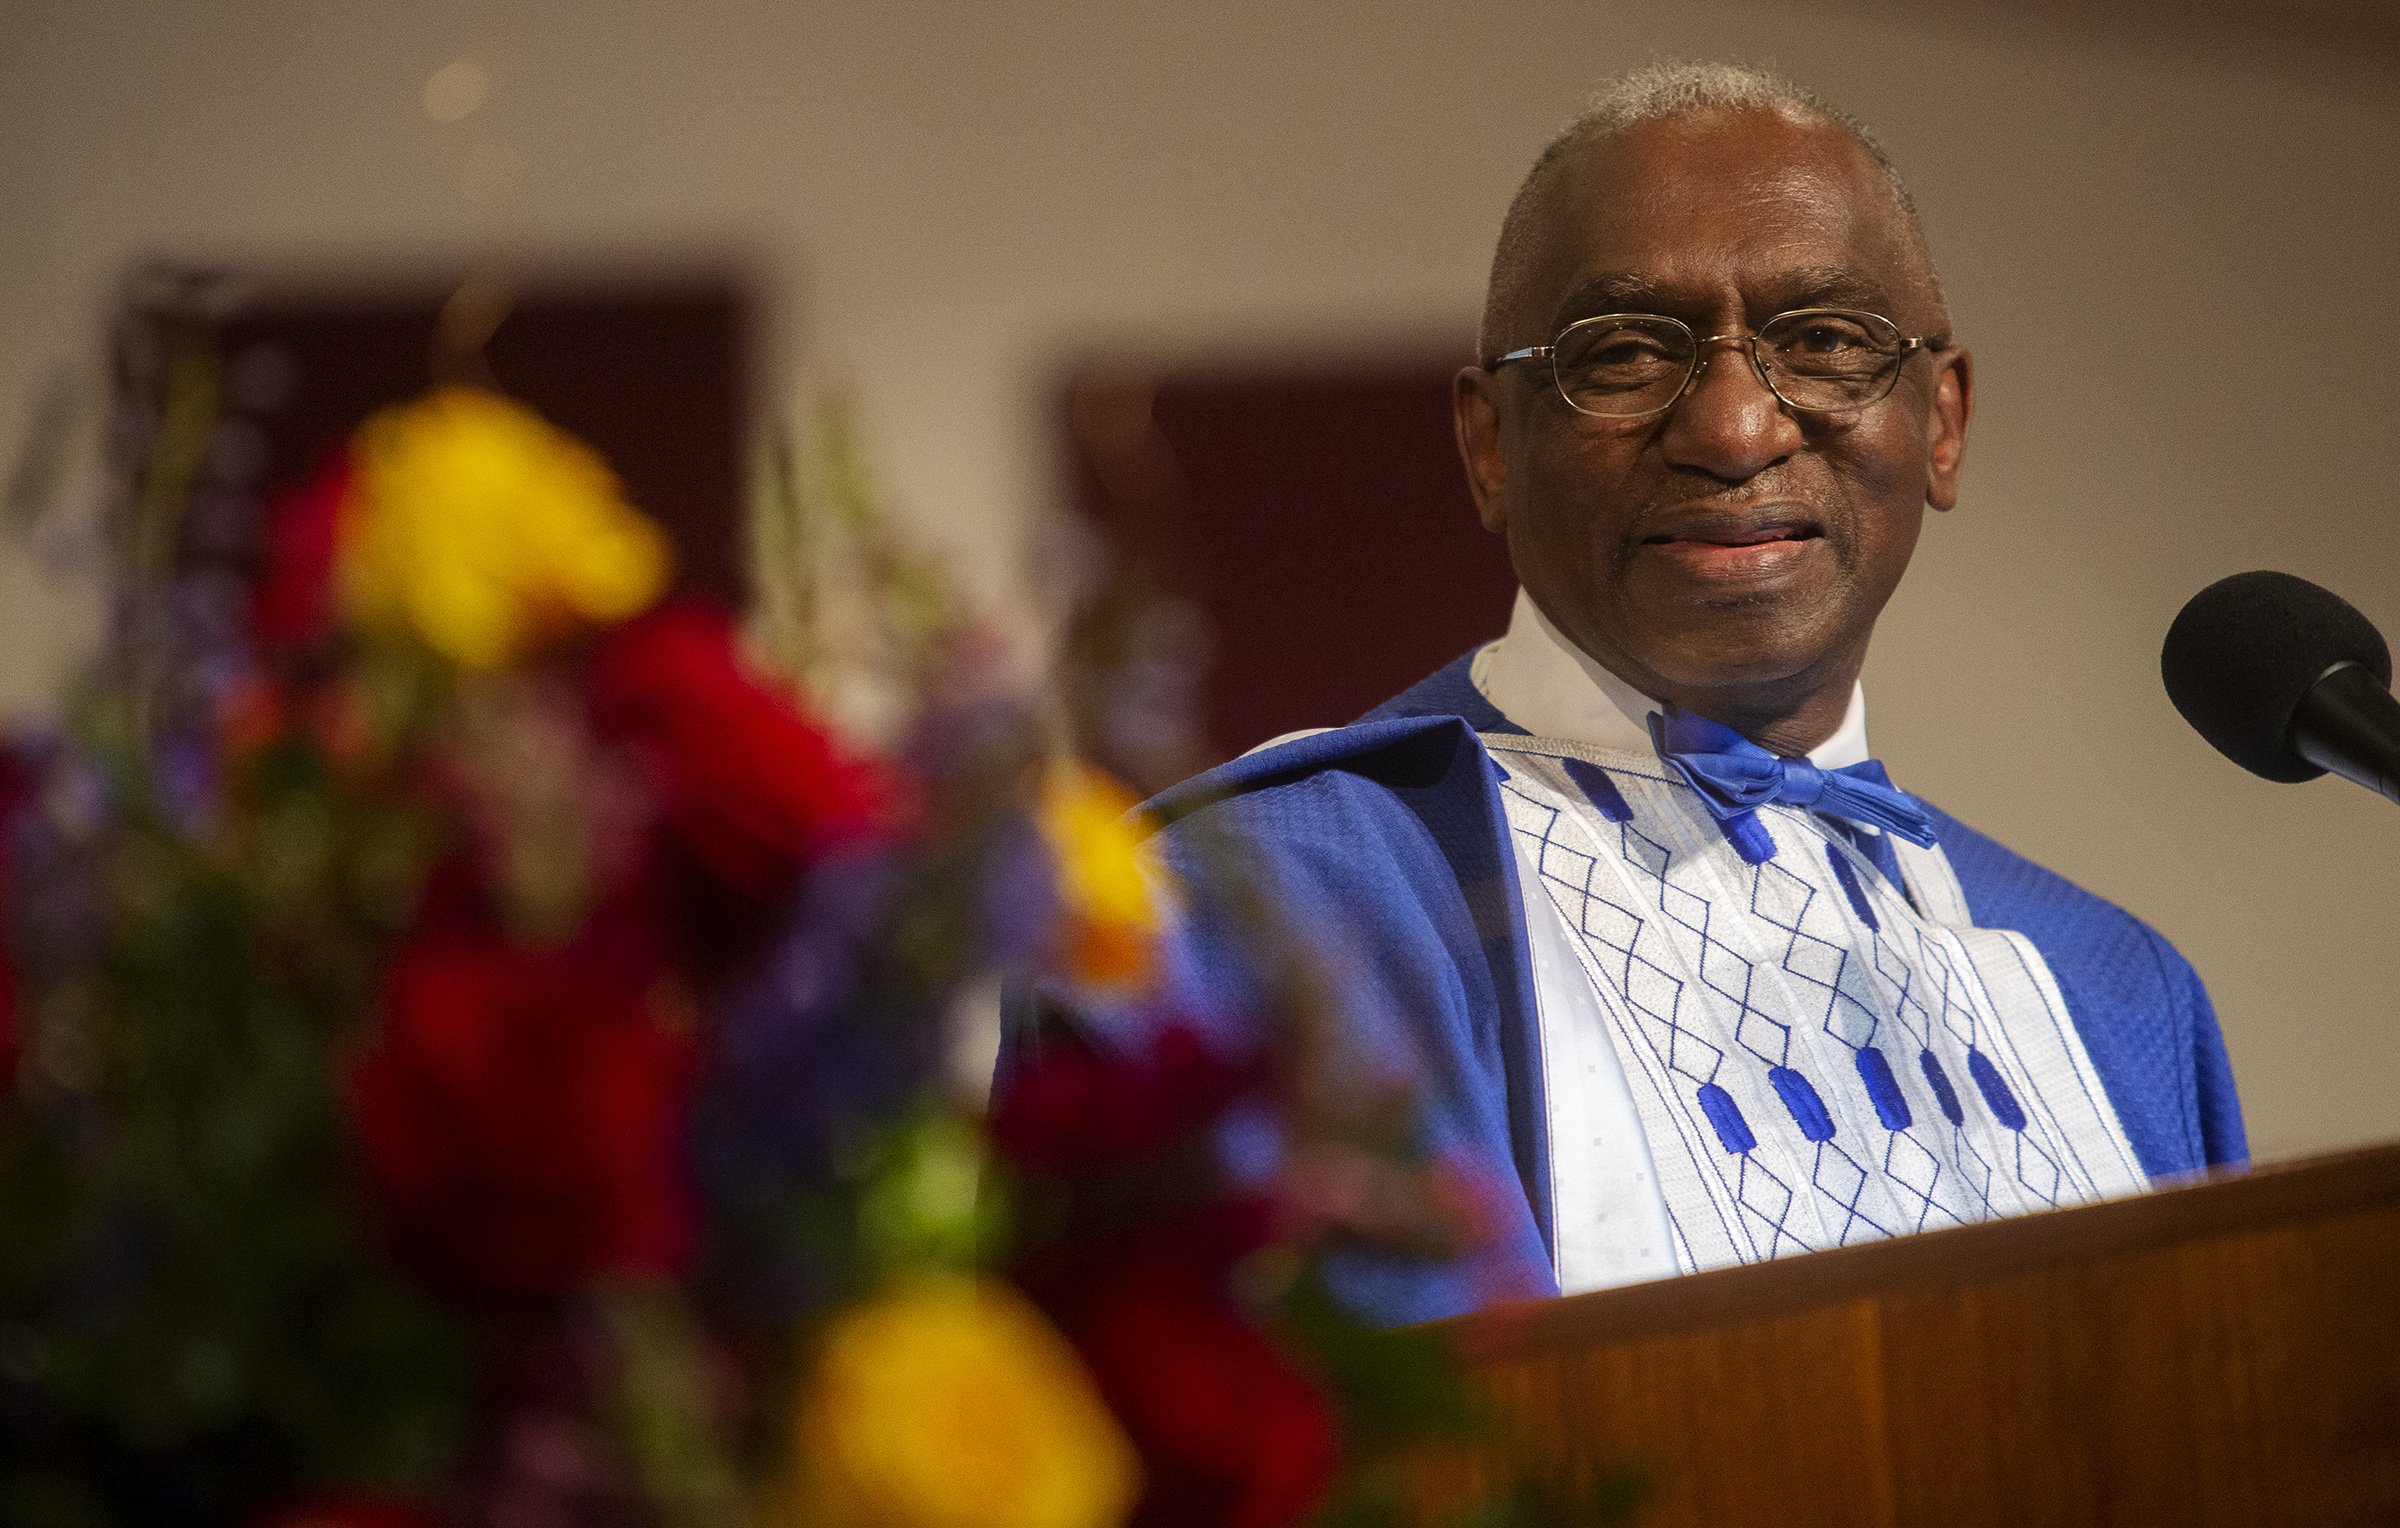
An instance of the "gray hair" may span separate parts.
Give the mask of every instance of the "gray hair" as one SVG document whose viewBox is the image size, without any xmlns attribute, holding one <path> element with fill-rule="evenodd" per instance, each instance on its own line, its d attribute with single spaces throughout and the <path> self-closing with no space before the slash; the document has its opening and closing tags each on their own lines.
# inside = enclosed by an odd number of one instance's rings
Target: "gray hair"
<svg viewBox="0 0 2400 1528">
<path fill-rule="evenodd" d="M 1863 122 L 1824 98 L 1771 71 L 1741 64 L 1661 60 L 1604 82 L 1537 156 L 1515 195 L 1503 221 L 1489 279 L 1479 342 L 1486 357 L 1498 354 L 1507 344 L 1502 329 L 1532 280 L 1542 256 L 1542 232 L 1548 194 L 1570 152 L 1589 142 L 1611 136 L 1646 122 L 1696 110 L 1751 109 L 1769 111 L 1793 123 L 1836 126 L 1855 140 L 1882 172 L 1906 220 L 1912 238 L 1932 264 L 1915 203 L 1888 154 Z"/>
</svg>

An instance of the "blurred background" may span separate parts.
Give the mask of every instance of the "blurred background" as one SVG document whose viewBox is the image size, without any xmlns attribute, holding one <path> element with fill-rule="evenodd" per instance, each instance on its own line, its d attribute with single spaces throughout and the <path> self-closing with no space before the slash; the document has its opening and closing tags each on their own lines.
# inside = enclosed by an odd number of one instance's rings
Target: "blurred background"
<svg viewBox="0 0 2400 1528">
<path fill-rule="evenodd" d="M 253 277 L 252 339 L 369 405 L 418 389 L 428 332 L 476 322 L 476 293 L 505 284 L 487 355 L 499 378 L 602 446 L 686 545 L 686 577 L 724 587 L 746 447 L 820 388 L 848 392 L 883 491 L 970 591 L 1033 640 L 1096 548 L 1139 549 L 1191 618 L 1129 637 L 1196 669 L 1196 726 L 1155 767 L 1236 751 L 1290 726 L 1337 723 L 1502 625 L 1511 582 L 1474 525 L 1447 435 L 1446 376 L 1467 359 L 1496 223 L 1526 163 L 1595 79 L 1662 54 L 1766 62 L 1844 103 L 1876 127 L 1917 193 L 1980 384 L 1964 503 L 1931 525 L 1869 665 L 1872 740 L 1905 785 L 2150 920 L 2194 959 L 2219 1003 L 2261 1159 L 2400 1137 L 2400 1019 L 2390 947 L 2400 909 L 2391 808 L 2343 782 L 2268 786 L 2219 759 L 2178 720 L 2157 684 L 2157 643 L 2184 598 L 2222 574 L 2273 566 L 2324 583 L 2400 634 L 2400 425 L 2386 378 L 2400 335 L 2400 25 L 2374 0 L 2230 4 L 1713 3 L 995 4 L 417 0 L 384 4 L 0 0 L 0 446 L 10 530 L 0 554 L 0 714 L 36 726 L 101 620 L 77 528 L 97 494 L 108 326 L 143 261 L 227 268 Z M 276 422 L 254 471 L 291 482 L 354 417 Z"/>
</svg>

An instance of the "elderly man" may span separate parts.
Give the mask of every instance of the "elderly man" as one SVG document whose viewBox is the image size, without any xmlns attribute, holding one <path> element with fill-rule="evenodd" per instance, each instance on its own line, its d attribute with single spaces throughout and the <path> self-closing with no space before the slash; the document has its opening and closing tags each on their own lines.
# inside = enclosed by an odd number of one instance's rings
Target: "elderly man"
<svg viewBox="0 0 2400 1528">
<path fill-rule="evenodd" d="M 1164 796 L 1166 859 L 1195 878 L 1228 841 L 1245 847 L 1291 919 L 1342 965 L 1355 1012 L 1398 1025 L 1424 1087 L 1432 1142 L 1513 1167 L 1504 1249 L 1523 1288 L 1583 1290 L 2117 1195 L 2245 1153 L 2239 1110 L 2214 1015 L 2190 966 L 2143 924 L 1895 788 L 1867 750 L 1859 675 L 1876 618 L 1907 567 L 1924 510 L 1954 505 L 1974 390 L 1912 205 L 1882 151 L 1854 121 L 1779 79 L 1730 66 L 1659 66 L 1615 82 L 1541 154 L 1506 216 L 1482 322 L 1482 360 L 1455 381 L 1457 435 L 1484 526 L 1505 539 L 1522 587 L 1509 632 L 1345 728 L 1283 740 Z M 1472 1306 L 1488 1278 L 1361 1257 L 1336 1272 L 1347 1297 L 1384 1320 L 1419 1320 Z M 1186 980 L 1221 980 L 1229 947 L 1200 920 L 1186 953 Z"/>
</svg>

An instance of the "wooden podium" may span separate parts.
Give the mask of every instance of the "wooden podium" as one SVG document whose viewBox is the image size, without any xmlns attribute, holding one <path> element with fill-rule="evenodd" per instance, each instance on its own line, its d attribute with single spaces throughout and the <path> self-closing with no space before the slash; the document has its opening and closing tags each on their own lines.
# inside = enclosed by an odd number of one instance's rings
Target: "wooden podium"
<svg viewBox="0 0 2400 1528">
<path fill-rule="evenodd" d="M 1707 1525 L 2400 1524 L 2400 1144 L 2084 1207 L 1485 1313 L 1452 1324 L 1488 1392 L 1516 1423 L 1527 1455 L 1566 1480 L 1632 1466 L 1648 1479 L 1643 1525 Z M 1421 1460 L 1422 1501 L 1433 1506 L 1484 1478 L 1483 1460 Z"/>
</svg>

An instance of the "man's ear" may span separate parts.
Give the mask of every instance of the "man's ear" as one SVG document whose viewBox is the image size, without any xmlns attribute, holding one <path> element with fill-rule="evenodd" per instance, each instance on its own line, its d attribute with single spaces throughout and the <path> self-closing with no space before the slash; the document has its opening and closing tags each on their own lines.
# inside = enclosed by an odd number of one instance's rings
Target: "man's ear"
<svg viewBox="0 0 2400 1528">
<path fill-rule="evenodd" d="M 1937 368 L 1936 389 L 1926 425 L 1929 451 L 1926 502 L 1937 511 L 1947 511 L 1957 504 L 1964 451 L 1973 407 L 1973 365 L 1971 353 L 1960 347 L 1935 353 Z"/>
<path fill-rule="evenodd" d="M 1453 403 L 1455 434 L 1480 521 L 1487 531 L 1497 534 L 1505 532 L 1505 484 L 1506 470 L 1497 405 L 1493 390 L 1500 378 L 1472 365 L 1461 370 L 1453 380 Z"/>
</svg>

